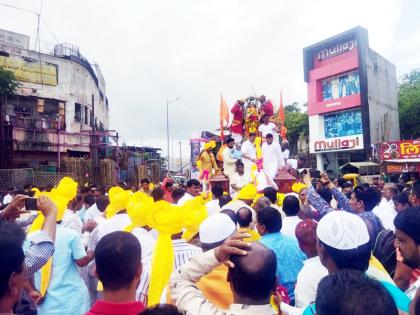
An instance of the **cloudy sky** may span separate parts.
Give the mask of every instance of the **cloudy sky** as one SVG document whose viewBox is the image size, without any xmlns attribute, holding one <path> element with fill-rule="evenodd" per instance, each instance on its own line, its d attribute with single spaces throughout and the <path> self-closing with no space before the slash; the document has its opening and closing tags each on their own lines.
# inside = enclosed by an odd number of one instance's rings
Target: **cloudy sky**
<svg viewBox="0 0 420 315">
<path fill-rule="evenodd" d="M 71 43 L 80 47 L 81 52 L 92 62 L 97 62 L 101 68 L 107 84 L 107 95 L 110 101 L 110 128 L 118 130 L 127 144 L 159 146 L 166 150 L 166 101 L 180 96 L 180 100 L 170 105 L 170 124 L 171 138 L 175 144 L 174 150 L 178 155 L 178 141 L 182 141 L 185 154 L 187 154 L 188 139 L 199 135 L 201 130 L 214 130 L 218 124 L 218 111 L 221 92 L 231 107 L 236 99 L 246 96 L 254 91 L 259 94 L 265 94 L 278 104 L 280 89 L 282 89 L 285 103 L 306 101 L 306 87 L 303 79 L 302 48 L 358 25 L 368 28 L 370 46 L 396 65 L 398 76 L 420 66 L 420 18 L 420 0 L 364 0 L 342 1 L 335 0 L 301 1 L 259 0 L 151 0 L 147 1 L 103 0 L 43 0 L 42 17 L 48 25 L 42 23 L 40 30 L 42 45 L 51 46 L 58 41 Z M 0 5 L 0 28 L 27 34 L 35 38 L 37 21 L 35 15 Z M 39 12 L 41 0 L 0 0 L 0 2 Z"/>
</svg>

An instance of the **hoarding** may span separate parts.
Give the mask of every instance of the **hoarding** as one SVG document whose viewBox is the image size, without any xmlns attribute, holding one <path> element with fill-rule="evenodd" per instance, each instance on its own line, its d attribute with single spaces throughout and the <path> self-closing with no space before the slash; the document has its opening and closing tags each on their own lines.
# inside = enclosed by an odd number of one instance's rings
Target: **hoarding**
<svg viewBox="0 0 420 315">
<path fill-rule="evenodd" d="M 352 136 L 340 137 L 328 139 L 311 139 L 310 144 L 310 153 L 329 152 L 339 151 L 356 150 L 363 149 L 363 135 L 358 135 L 356 136 Z"/>
<path fill-rule="evenodd" d="M 344 111 L 330 114 L 309 116 L 309 145 L 310 153 L 331 152 L 353 150 L 360 150 L 364 148 L 364 141 L 361 117 L 361 110 L 352 110 L 350 111 Z"/>
<path fill-rule="evenodd" d="M 403 141 L 395 141 L 382 143 L 380 149 L 380 156 L 381 160 L 405 159 L 408 161 L 411 159 L 420 159 L 420 140 L 405 140 Z"/>
<path fill-rule="evenodd" d="M 361 110 L 350 110 L 352 111 L 347 111 L 328 114 L 324 115 L 324 134 L 325 138 L 333 138 L 346 136 L 357 135 L 363 135 L 362 122 L 362 117 Z"/>
<path fill-rule="evenodd" d="M 351 40 L 346 40 L 339 42 L 321 50 L 314 54 L 315 62 L 321 62 L 326 60 L 337 56 L 348 52 L 356 48 L 357 46 L 357 41 L 354 39 L 349 39 Z"/>
<path fill-rule="evenodd" d="M 344 97 L 349 96 L 360 93 L 360 87 L 358 71 L 354 71 L 347 73 L 336 76 L 323 80 L 322 81 L 322 101 L 337 99 Z"/>
<path fill-rule="evenodd" d="M 26 60 L 21 57 L 17 56 L 0 56 L 0 66 L 6 70 L 11 71 L 16 77 L 20 81 L 43 84 L 48 85 L 57 85 L 57 65 L 55 65 L 26 58 Z"/>
</svg>

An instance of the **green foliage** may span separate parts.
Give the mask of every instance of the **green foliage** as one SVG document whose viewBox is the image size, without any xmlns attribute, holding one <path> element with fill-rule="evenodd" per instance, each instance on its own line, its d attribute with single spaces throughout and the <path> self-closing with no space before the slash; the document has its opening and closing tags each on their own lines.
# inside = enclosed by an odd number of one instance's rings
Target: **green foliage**
<svg viewBox="0 0 420 315">
<path fill-rule="evenodd" d="M 420 69 L 416 69 L 407 74 L 403 75 L 398 86 L 398 95 L 399 115 L 400 123 L 401 139 L 415 139 L 420 137 Z"/>
<path fill-rule="evenodd" d="M 300 135 L 302 134 L 308 137 L 309 131 L 309 123 L 308 116 L 306 112 L 302 112 L 298 104 L 299 103 L 294 102 L 293 104 L 285 106 L 285 124 L 287 129 L 288 129 L 287 133 L 287 137 L 289 141 L 292 146 L 296 145 Z"/>
<path fill-rule="evenodd" d="M 0 67 L 0 98 L 4 98 L 10 95 L 13 95 L 16 90 L 20 85 L 19 81 L 17 80 L 12 72 L 5 70 L 4 69 Z"/>
</svg>

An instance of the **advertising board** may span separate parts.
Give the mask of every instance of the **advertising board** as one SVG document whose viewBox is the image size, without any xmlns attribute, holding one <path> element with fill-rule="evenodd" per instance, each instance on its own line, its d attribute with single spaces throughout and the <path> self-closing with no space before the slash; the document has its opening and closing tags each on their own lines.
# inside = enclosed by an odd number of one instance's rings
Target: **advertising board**
<svg viewBox="0 0 420 315">
<path fill-rule="evenodd" d="M 359 110 L 353 110 L 340 112 L 329 114 L 324 115 L 324 134 L 325 138 L 330 138 L 341 137 L 346 136 L 359 135 L 363 134 L 362 123 L 362 116 L 360 108 Z"/>
<path fill-rule="evenodd" d="M 11 71 L 16 77 L 20 81 L 43 84 L 48 85 L 57 85 L 57 65 L 41 62 L 34 60 L 28 61 L 19 56 L 0 56 L 0 66 L 6 70 Z"/>
<path fill-rule="evenodd" d="M 359 135 L 353 136 L 340 137 L 329 139 L 310 139 L 310 153 L 330 152 L 341 151 L 354 150 L 358 150 L 363 149 L 363 135 Z"/>
<path fill-rule="evenodd" d="M 342 74 L 322 80 L 322 101 L 326 101 L 340 98 L 360 93 L 360 87 L 358 71 L 353 71 L 348 73 Z"/>
<path fill-rule="evenodd" d="M 386 160 L 401 159 L 405 159 L 408 161 L 411 159 L 420 159 L 420 140 L 405 140 L 403 141 L 395 141 L 382 143 L 380 149 L 380 159 L 386 161 Z"/>
<path fill-rule="evenodd" d="M 322 115 L 309 116 L 309 145 L 310 153 L 331 152 L 353 150 L 360 150 L 364 148 L 364 143 L 362 123 L 360 110 L 350 110 L 348 111 L 343 111 Z"/>
</svg>

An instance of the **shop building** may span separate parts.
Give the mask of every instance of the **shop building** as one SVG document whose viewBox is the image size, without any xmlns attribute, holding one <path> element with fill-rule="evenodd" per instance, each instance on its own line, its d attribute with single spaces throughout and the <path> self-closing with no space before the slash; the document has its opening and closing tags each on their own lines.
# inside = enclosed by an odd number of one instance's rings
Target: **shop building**
<svg viewBox="0 0 420 315">
<path fill-rule="evenodd" d="M 309 152 L 316 155 L 317 168 L 326 172 L 332 176 L 337 176 L 341 166 L 349 162 L 361 162 L 371 160 L 374 143 L 399 140 L 399 119 L 398 110 L 396 69 L 394 65 L 369 47 L 368 31 L 361 27 L 357 27 L 303 49 L 304 73 L 304 79 L 307 84 L 308 96 L 309 136 Z"/>
</svg>

